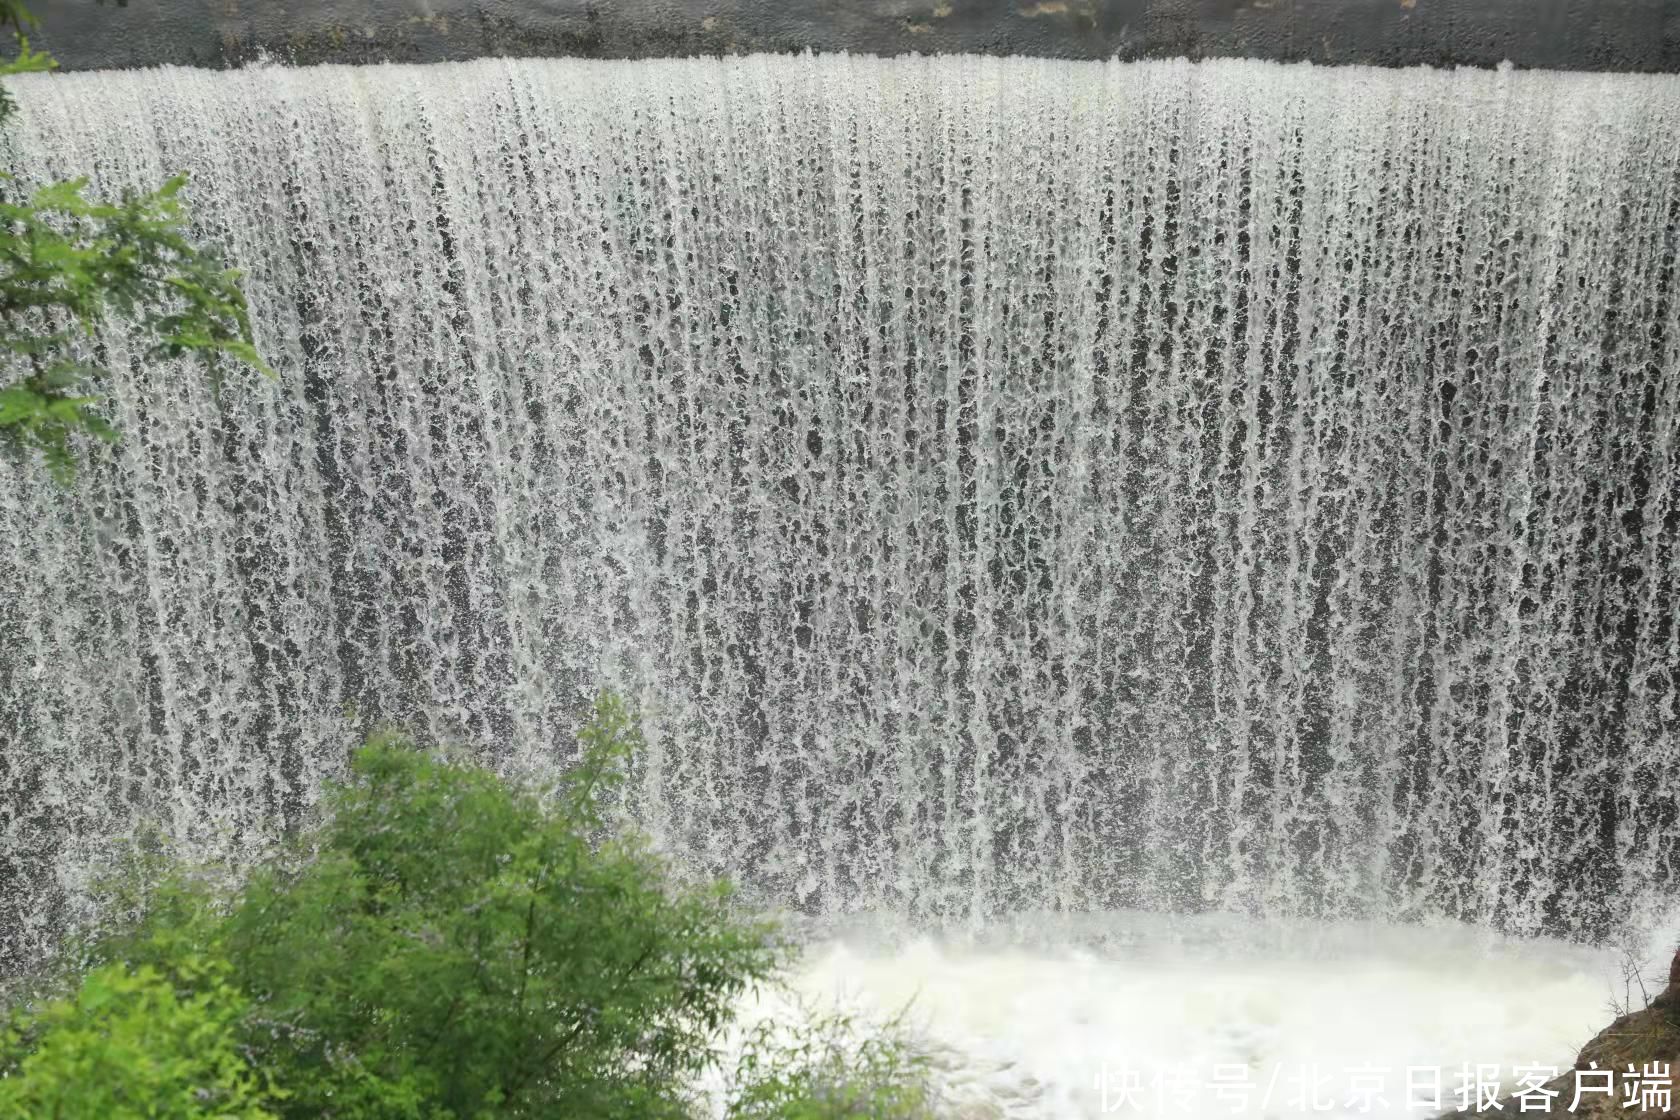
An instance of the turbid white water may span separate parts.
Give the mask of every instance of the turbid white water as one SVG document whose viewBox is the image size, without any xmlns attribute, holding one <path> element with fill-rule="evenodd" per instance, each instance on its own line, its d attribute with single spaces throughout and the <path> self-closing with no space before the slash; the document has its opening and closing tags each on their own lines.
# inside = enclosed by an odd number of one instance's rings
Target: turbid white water
<svg viewBox="0 0 1680 1120">
<path fill-rule="evenodd" d="M 788 992 L 747 1001 L 746 1021 L 802 1022 L 816 1010 L 842 1007 L 863 1023 L 902 1018 L 908 1035 L 930 1051 L 946 1116 L 995 1118 L 1176 1117 L 1432 1117 L 1454 1107 L 1461 1083 L 1485 1081 L 1503 1100 L 1520 1091 L 1526 1069 L 1568 1070 L 1580 1045 L 1610 1020 L 1612 1000 L 1627 999 L 1617 957 L 1548 942 L 1492 942 L 1464 928 L 1277 927 L 1136 917 L 1096 919 L 1077 929 L 1051 921 L 1027 945 L 950 947 L 925 940 L 884 948 L 862 935 L 814 947 Z"/>
<path fill-rule="evenodd" d="M 382 719 L 471 745 L 510 770 L 564 766 L 587 695 L 607 683 L 640 704 L 648 735 L 632 812 L 696 872 L 730 872 L 768 900 L 824 914 L 867 909 L 977 925 L 1018 910 L 1221 910 L 1373 921 L 1449 917 L 1519 931 L 1601 935 L 1676 883 L 1680 557 L 1680 304 L 1675 297 L 1680 78 L 1315 68 L 1236 63 L 821 58 L 89 74 L 22 80 L 9 162 L 29 180 L 86 172 L 108 191 L 188 170 L 200 224 L 245 269 L 260 343 L 281 377 L 232 384 L 218 402 L 194 372 L 140 361 L 124 338 L 105 338 L 123 446 L 63 495 L 34 466 L 10 467 L 0 493 L 0 936 L 11 949 L 38 942 L 101 840 L 147 817 L 194 843 L 247 850 L 308 803 L 363 729 Z"/>
</svg>

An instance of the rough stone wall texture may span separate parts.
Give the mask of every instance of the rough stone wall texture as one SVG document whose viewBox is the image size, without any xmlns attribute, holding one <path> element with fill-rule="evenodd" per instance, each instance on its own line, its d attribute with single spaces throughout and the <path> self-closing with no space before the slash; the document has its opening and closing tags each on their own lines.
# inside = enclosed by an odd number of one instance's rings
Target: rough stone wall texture
<svg viewBox="0 0 1680 1120">
<path fill-rule="evenodd" d="M 70 69 L 178 64 L 219 67 L 266 57 L 294 63 L 452 60 L 495 55 L 620 57 L 842 50 L 880 54 L 966 52 L 1084 58 L 1244 56 L 1279 60 L 1390 65 L 1495 65 L 1507 59 L 1519 66 L 1597 70 L 1680 71 L 1680 0 L 125 0 L 43 0 L 41 42 Z"/>
</svg>

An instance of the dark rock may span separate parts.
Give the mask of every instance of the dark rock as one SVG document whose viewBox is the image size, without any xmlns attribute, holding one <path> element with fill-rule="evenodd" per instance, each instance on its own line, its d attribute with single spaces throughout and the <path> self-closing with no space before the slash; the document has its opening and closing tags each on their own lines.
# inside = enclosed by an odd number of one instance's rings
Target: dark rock
<svg viewBox="0 0 1680 1120">
<path fill-rule="evenodd" d="M 1680 951 L 1669 971 L 1669 986 L 1644 1009 L 1621 1016 L 1583 1047 L 1571 1071 L 1545 1085 L 1556 1093 L 1550 1111 L 1522 1110 L 1516 1102 L 1506 1101 L 1499 1109 L 1480 1112 L 1452 1112 L 1448 1117 L 1501 1117 L 1568 1116 L 1581 1120 L 1615 1116 L 1652 1120 L 1680 1117 L 1680 1085 L 1674 1077 L 1680 1073 Z M 1586 1096 L 1578 1109 L 1570 1109 L 1575 1102 L 1575 1072 L 1594 1068 L 1616 1071 L 1618 1088 L 1623 1074 L 1629 1067 L 1642 1072 L 1649 1063 L 1661 1063 L 1669 1072 L 1671 1109 L 1646 1111 L 1621 1107 L 1621 1102 L 1596 1094 Z"/>
<path fill-rule="evenodd" d="M 636 57 L 814 50 L 884 54 L 969 52 L 1075 58 L 1240 57 L 1386 65 L 1491 66 L 1508 59 L 1518 66 L 1604 70 L 1680 71 L 1680 4 L 1669 0 L 844 0 L 268 0 L 136 0 L 115 6 L 59 0 L 39 5 L 44 23 L 37 40 L 71 69 L 177 64 L 228 67 L 262 56 L 293 63 L 456 60 L 486 56 Z"/>
</svg>

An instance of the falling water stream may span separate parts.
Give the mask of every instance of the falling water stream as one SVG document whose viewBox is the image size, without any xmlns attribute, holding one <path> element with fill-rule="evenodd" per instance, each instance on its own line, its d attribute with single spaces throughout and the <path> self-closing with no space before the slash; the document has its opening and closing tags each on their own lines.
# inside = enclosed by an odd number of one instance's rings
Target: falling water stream
<svg viewBox="0 0 1680 1120">
<path fill-rule="evenodd" d="M 589 696 L 606 684 L 639 705 L 647 737 L 628 812 L 689 870 L 732 875 L 756 898 L 833 921 L 850 912 L 971 933 L 1026 914 L 1247 914 L 1270 923 L 1428 923 L 1592 942 L 1652 918 L 1680 871 L 1680 633 L 1679 77 L 1549 73 L 830 56 L 651 62 L 493 61 L 435 66 L 97 73 L 21 79 L 6 161 L 30 180 L 86 173 L 106 192 L 188 171 L 195 220 L 246 274 L 254 325 L 278 379 L 234 378 L 221 388 L 104 335 L 122 441 L 64 493 L 37 466 L 6 464 L 0 518 L 0 941 L 19 954 L 49 934 L 105 840 L 146 822 L 204 850 L 253 852 L 304 809 L 367 727 L 393 721 L 525 773 L 564 767 Z"/>
</svg>

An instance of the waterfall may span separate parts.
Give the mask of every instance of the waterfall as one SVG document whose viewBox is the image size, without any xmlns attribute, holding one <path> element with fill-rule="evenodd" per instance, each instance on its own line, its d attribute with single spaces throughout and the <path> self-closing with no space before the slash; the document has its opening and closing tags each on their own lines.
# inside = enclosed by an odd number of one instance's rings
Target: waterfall
<svg viewBox="0 0 1680 1120">
<path fill-rule="evenodd" d="M 804 57 L 649 62 L 493 61 L 438 66 L 91 73 L 15 80 L 21 110 L 5 159 L 28 180 L 86 174 L 106 193 L 188 171 L 194 220 L 245 273 L 258 340 L 279 378 L 233 377 L 217 395 L 193 368 L 149 361 L 119 332 L 97 340 L 116 369 L 109 410 L 126 437 L 64 491 L 37 465 L 5 463 L 0 519 L 0 938 L 14 950 L 44 935 L 106 838 L 152 827 L 208 850 L 250 853 L 303 814 L 370 726 L 392 722 L 524 773 L 565 766 L 591 694 L 610 685 L 640 706 L 647 738 L 626 811 L 687 869 L 731 875 L 774 902 L 829 915 L 868 909 L 963 923 L 1019 912 L 1128 908 L 1479 924 L 1592 938 L 1675 887 L 1680 866 L 1680 291 L 1680 78 L 1197 63 Z"/>
</svg>

